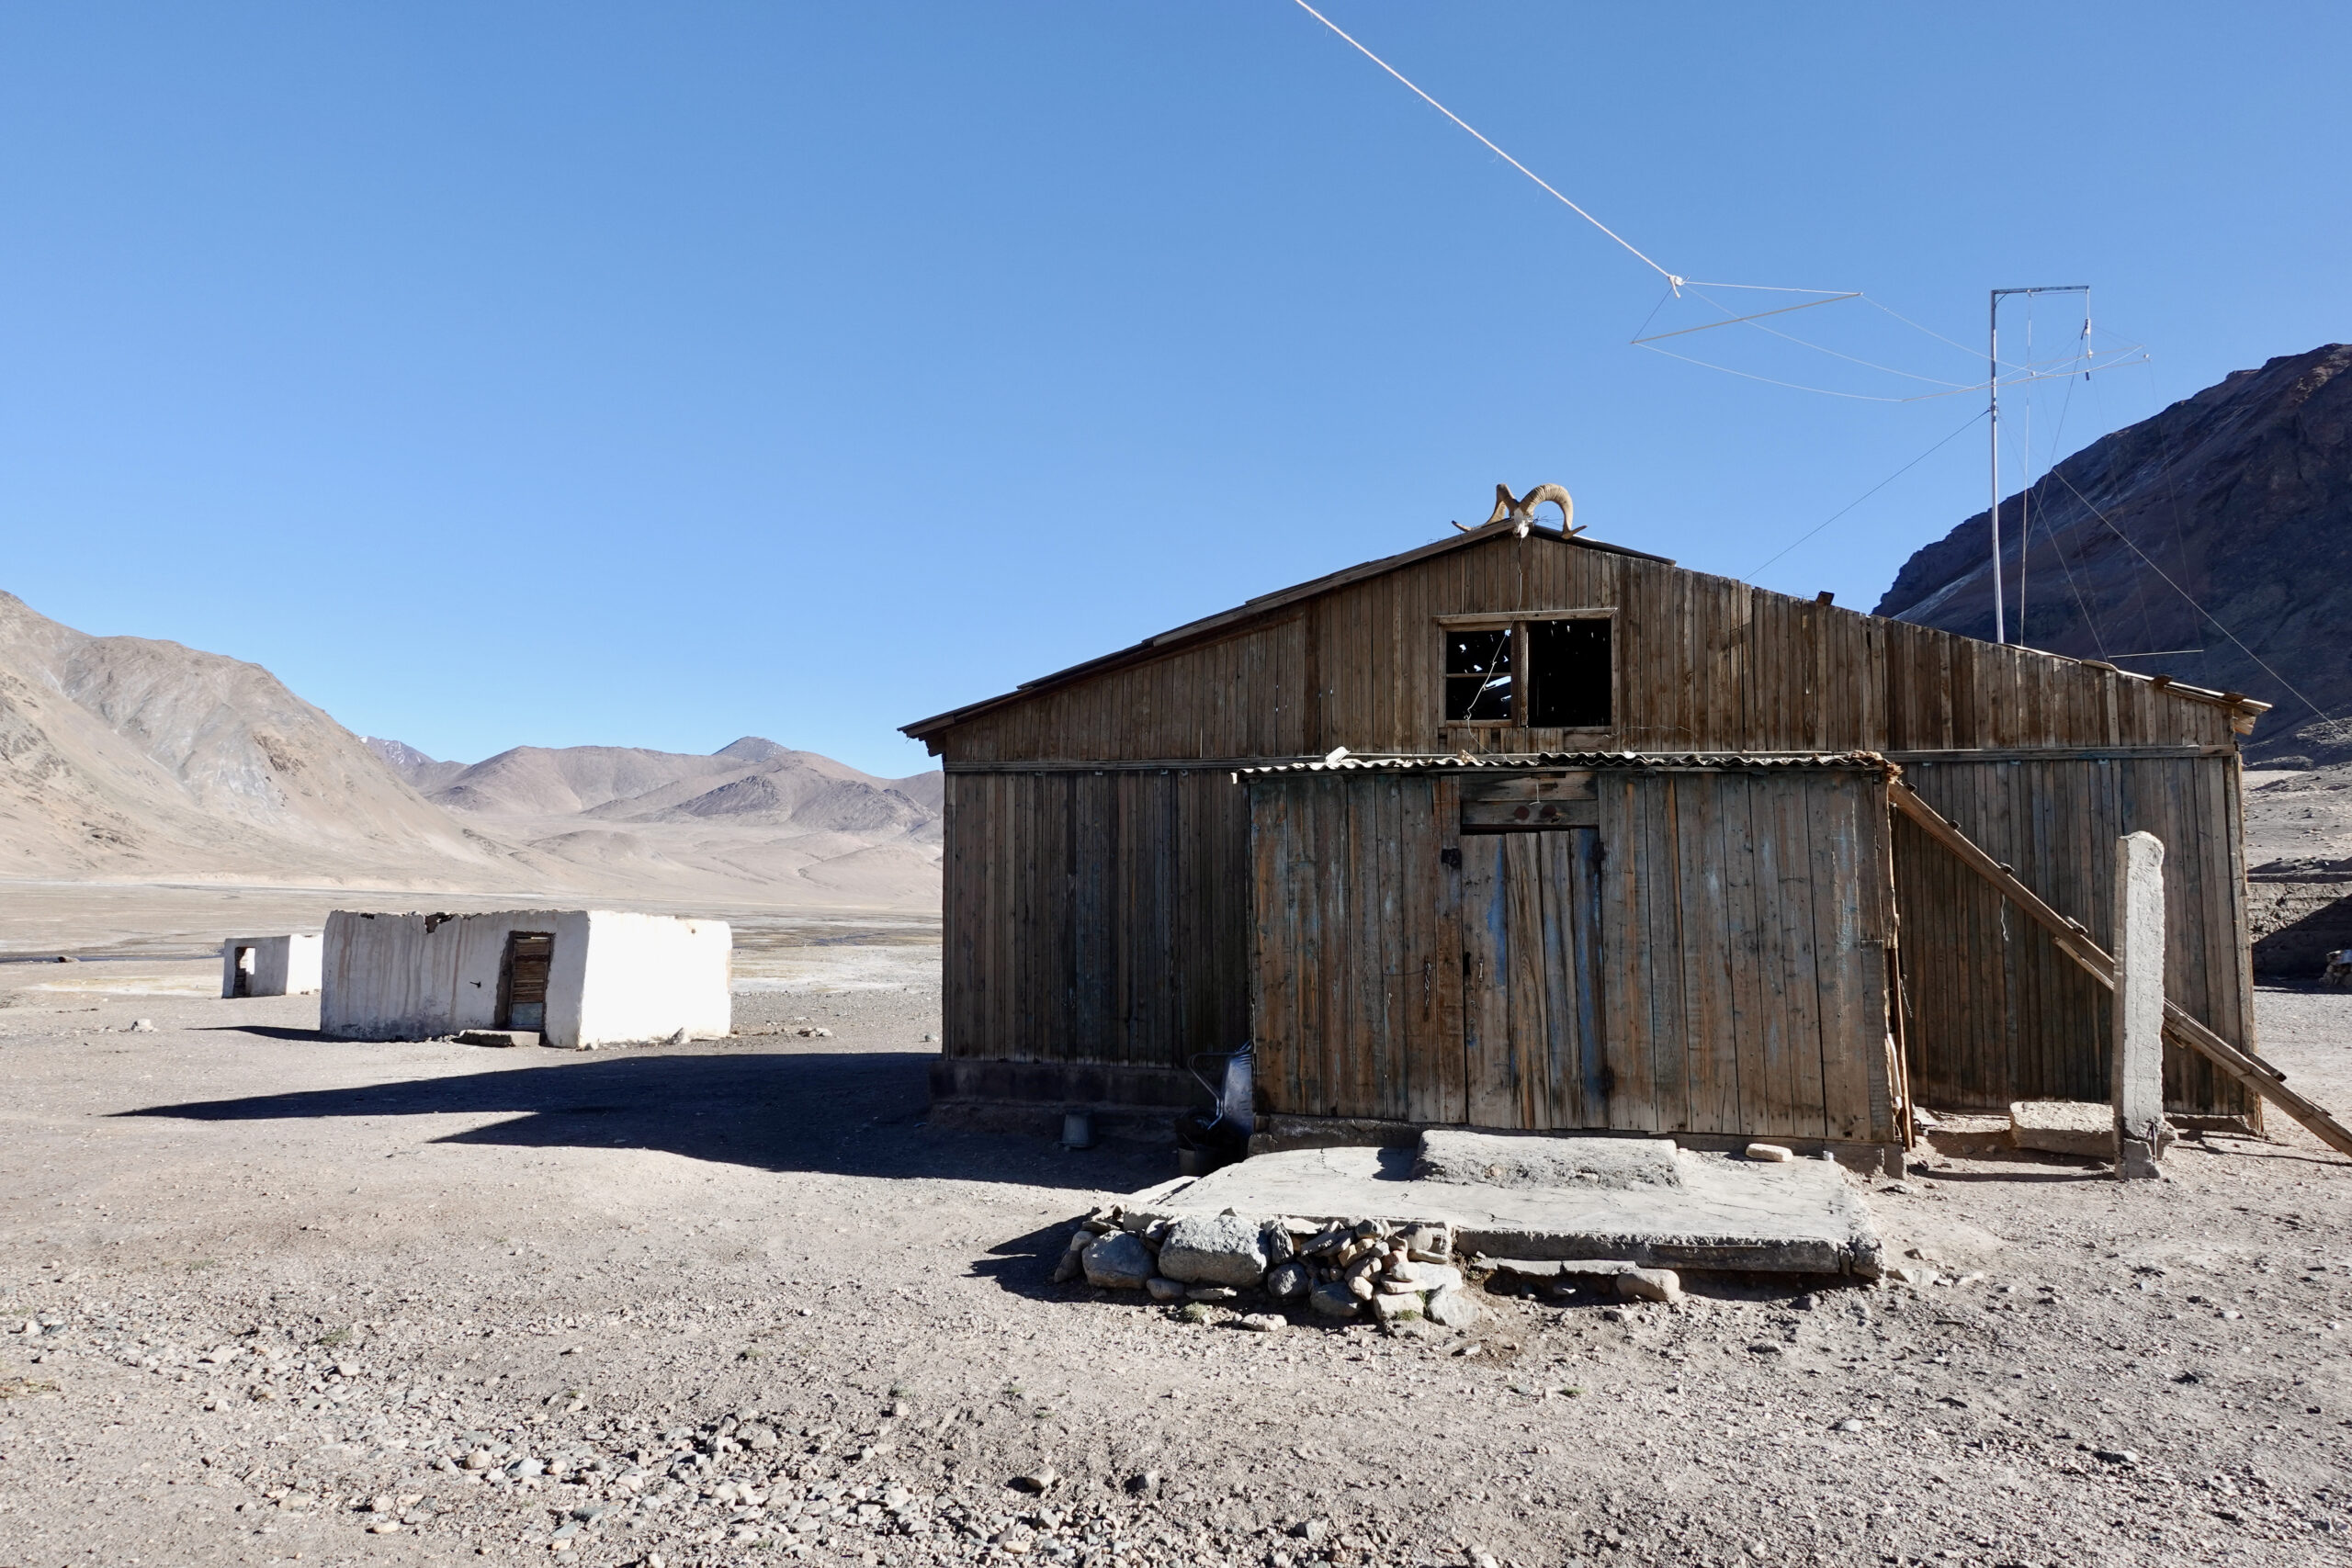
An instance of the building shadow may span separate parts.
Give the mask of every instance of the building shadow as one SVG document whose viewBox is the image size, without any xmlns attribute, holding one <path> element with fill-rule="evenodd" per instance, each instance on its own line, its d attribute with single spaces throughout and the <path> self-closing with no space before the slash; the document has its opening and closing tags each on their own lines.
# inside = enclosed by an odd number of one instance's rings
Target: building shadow
<svg viewBox="0 0 2352 1568">
<path fill-rule="evenodd" d="M 1083 1153 L 1066 1150 L 1043 1138 L 950 1130 L 926 1125 L 928 1052 L 674 1052 L 598 1055 L 414 1080 L 141 1107 L 117 1115 L 254 1123 L 340 1117 L 495 1117 L 499 1120 L 430 1137 L 432 1143 L 537 1148 L 646 1148 L 771 1171 L 1002 1182 L 1059 1189 L 1133 1190 L 1173 1175 L 1173 1150 L 1107 1143 Z M 300 1031 L 264 1032 L 293 1038 L 316 1038 Z"/>
</svg>

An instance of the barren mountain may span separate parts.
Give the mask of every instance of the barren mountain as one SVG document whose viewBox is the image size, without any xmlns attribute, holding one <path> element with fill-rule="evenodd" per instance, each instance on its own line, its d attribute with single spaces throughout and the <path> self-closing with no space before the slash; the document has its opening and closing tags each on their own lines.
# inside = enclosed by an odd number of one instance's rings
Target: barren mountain
<svg viewBox="0 0 2352 1568">
<path fill-rule="evenodd" d="M 761 738 L 748 736 L 708 756 L 608 747 L 515 748 L 471 766 L 436 761 L 399 741 L 371 739 L 368 743 L 439 806 L 480 817 L 545 822 L 571 816 L 599 823 L 689 824 L 727 818 L 806 832 L 843 832 L 935 839 L 944 795 L 944 775 L 936 771 L 898 780 L 879 779 L 815 752 L 794 750 Z"/>
<path fill-rule="evenodd" d="M 2352 761 L 2352 725 L 2327 719 L 2352 712 L 2352 346 L 2330 344 L 2245 371 L 2082 449 L 2001 508 L 2011 636 L 2039 648 L 2260 698 L 2274 705 L 2247 744 L 2255 759 Z M 1909 558 L 1876 612 L 1987 639 L 1995 634 L 1987 515 L 1980 513 Z M 2031 541 L 2021 549 L 2021 522 L 2030 520 Z"/>
<path fill-rule="evenodd" d="M 748 736 L 708 756 L 613 747 L 515 748 L 469 766 L 437 761 L 397 740 L 371 739 L 368 744 L 423 789 L 430 801 L 582 879 L 645 893 L 662 892 L 682 879 L 714 878 L 813 897 L 913 908 L 935 905 L 944 776 L 934 772 L 896 781 L 876 778 L 827 757 Z"/>
<path fill-rule="evenodd" d="M 935 908 L 938 890 L 937 774 L 895 784 L 820 757 L 751 738 L 708 758 L 613 748 L 519 749 L 475 766 L 438 761 L 394 740 L 360 740 L 258 666 L 157 640 L 91 637 L 45 618 L 0 592 L 0 879 L 232 882 L 673 901 L 712 900 L 789 907 Z"/>
<path fill-rule="evenodd" d="M 161 640 L 86 635 L 40 616 L 12 595 L 0 592 L 0 875 L 136 878 L 305 879 L 334 882 L 401 876 L 420 886 L 511 882 L 519 872 L 498 844 L 471 832 L 424 800 L 350 733 L 257 666 Z"/>
<path fill-rule="evenodd" d="M 2245 371 L 2079 451 L 2001 509 L 2012 633 L 2040 648 L 2258 697 L 2274 704 L 2245 747 L 2260 771 L 2246 775 L 2246 840 L 2256 972 L 2316 975 L 2329 952 L 2352 942 L 2352 347 L 2332 344 Z M 1877 612 L 1984 638 L 1994 635 L 1987 514 L 1979 513 L 1905 563 Z M 2020 550 L 2020 522 L 2030 518 L 2032 540 Z"/>
</svg>

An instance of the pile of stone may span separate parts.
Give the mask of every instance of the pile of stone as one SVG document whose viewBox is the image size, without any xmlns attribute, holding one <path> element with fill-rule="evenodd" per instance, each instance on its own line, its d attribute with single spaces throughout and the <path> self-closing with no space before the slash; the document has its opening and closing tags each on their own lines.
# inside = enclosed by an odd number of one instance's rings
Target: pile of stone
<svg viewBox="0 0 2352 1568">
<path fill-rule="evenodd" d="M 1053 1276 L 1057 1283 L 1080 1279 L 1102 1289 L 1141 1290 L 1160 1303 L 1227 1303 L 1259 1297 L 1283 1307 L 1303 1306 L 1334 1320 L 1369 1317 L 1386 1325 L 1425 1319 L 1455 1329 L 1470 1327 L 1481 1314 L 1453 1254 L 1454 1236 L 1451 1225 L 1363 1220 L 1251 1219 L 1235 1213 L 1168 1215 L 1123 1211 L 1114 1204 L 1092 1214 L 1076 1230 Z M 1279 1314 L 1256 1312 L 1241 1318 L 1244 1326 L 1273 1329 L 1286 1321 Z"/>
</svg>

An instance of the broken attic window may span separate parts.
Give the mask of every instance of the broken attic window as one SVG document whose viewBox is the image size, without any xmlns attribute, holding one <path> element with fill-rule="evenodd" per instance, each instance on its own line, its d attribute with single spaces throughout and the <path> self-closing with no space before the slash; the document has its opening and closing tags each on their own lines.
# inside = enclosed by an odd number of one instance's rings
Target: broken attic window
<svg viewBox="0 0 2352 1568">
<path fill-rule="evenodd" d="M 1529 622 L 1526 629 L 1530 687 L 1527 723 L 1533 728 L 1604 728 L 1611 724 L 1611 619 L 1598 616 Z"/>
<path fill-rule="evenodd" d="M 1513 627 L 1448 630 L 1445 637 L 1445 718 L 1451 722 L 1509 722 L 1512 719 Z"/>
</svg>

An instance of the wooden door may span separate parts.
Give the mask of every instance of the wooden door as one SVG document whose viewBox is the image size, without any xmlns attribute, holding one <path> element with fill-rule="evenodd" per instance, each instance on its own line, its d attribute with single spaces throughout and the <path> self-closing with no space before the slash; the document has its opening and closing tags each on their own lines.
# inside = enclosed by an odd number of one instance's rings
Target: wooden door
<svg viewBox="0 0 2352 1568">
<path fill-rule="evenodd" d="M 504 974 L 503 998 L 498 1027 L 521 1031 L 543 1031 L 553 942 L 553 933 L 516 931 L 509 934 Z"/>
<path fill-rule="evenodd" d="M 1611 1083 L 1600 1026 L 1601 849 L 1597 829 L 1579 826 L 1463 834 L 1461 841 L 1464 958 L 1464 1030 L 1469 1122 L 1479 1126 L 1534 1130 L 1608 1126 Z"/>
</svg>

